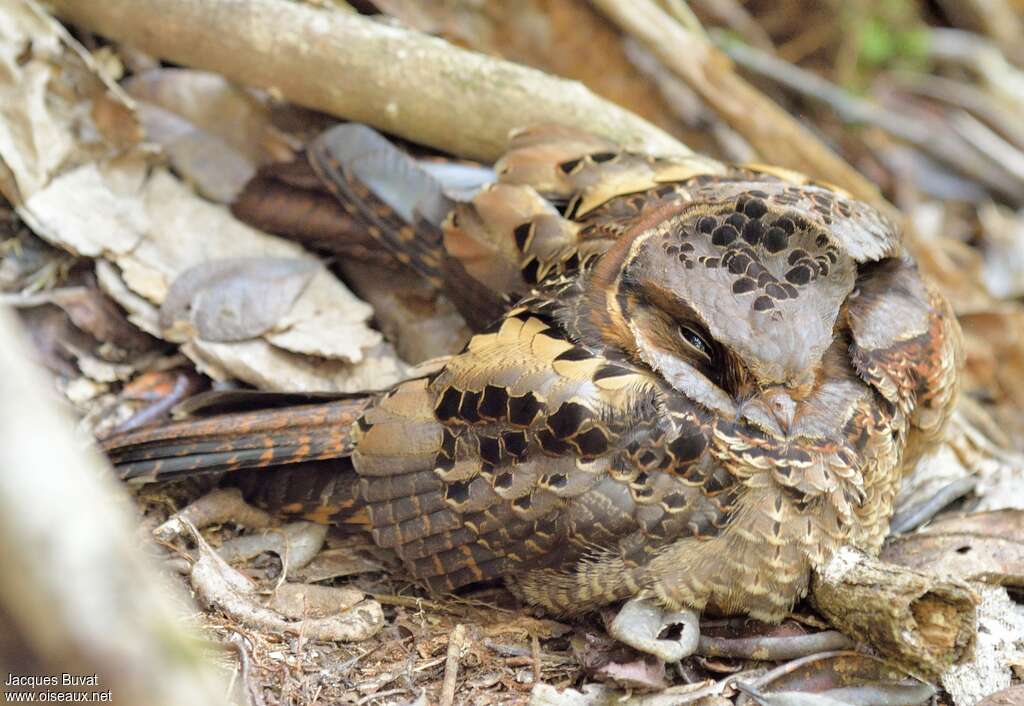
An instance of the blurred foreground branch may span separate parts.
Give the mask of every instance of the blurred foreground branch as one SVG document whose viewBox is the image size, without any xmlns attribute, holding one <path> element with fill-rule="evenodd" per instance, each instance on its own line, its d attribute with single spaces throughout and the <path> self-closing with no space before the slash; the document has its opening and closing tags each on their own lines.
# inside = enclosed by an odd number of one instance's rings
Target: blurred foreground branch
<svg viewBox="0 0 1024 706">
<path fill-rule="evenodd" d="M 505 149 L 509 130 L 541 122 L 555 122 L 579 127 L 636 149 L 667 154 L 689 153 L 688 147 L 632 113 L 598 97 L 578 82 L 564 80 L 520 65 L 460 49 L 440 39 L 377 22 L 358 15 L 276 0 L 106 0 L 101 2 L 51 0 L 50 5 L 67 20 L 161 58 L 216 72 L 241 83 L 265 89 L 290 101 L 368 125 L 461 156 L 493 162 Z"/>
<path fill-rule="evenodd" d="M 196 640 L 185 631 L 158 578 L 139 551 L 124 496 L 97 452 L 88 449 L 73 435 L 71 419 L 60 411 L 46 389 L 51 386 L 33 365 L 17 323 L 6 309 L 0 309 L 0 421 L 0 579 L 0 671 L 16 675 L 97 675 L 98 683 L 81 687 L 89 691 L 111 692 L 111 702 L 139 706 L 225 704 L 224 689 L 205 661 Z M 47 695 L 64 695 L 76 689 L 58 684 Z"/>
</svg>

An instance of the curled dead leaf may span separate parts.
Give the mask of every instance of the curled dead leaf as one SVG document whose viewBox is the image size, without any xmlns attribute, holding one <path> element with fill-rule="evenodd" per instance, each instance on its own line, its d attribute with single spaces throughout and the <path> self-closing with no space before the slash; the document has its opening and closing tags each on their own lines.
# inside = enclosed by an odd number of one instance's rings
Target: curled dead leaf
<svg viewBox="0 0 1024 706">
<path fill-rule="evenodd" d="M 976 705 L 978 706 L 1018 706 L 1024 702 L 1024 686 L 1015 686 L 990 695 Z"/>
</svg>

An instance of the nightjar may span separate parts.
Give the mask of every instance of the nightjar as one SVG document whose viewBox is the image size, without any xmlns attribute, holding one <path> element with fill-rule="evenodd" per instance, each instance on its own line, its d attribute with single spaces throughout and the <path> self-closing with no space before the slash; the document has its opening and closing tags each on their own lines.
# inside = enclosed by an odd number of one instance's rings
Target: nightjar
<svg viewBox="0 0 1024 706">
<path fill-rule="evenodd" d="M 810 572 L 846 544 L 876 554 L 885 535 L 903 471 L 941 435 L 958 393 L 959 328 L 947 302 L 924 280 L 901 245 L 897 228 L 877 211 L 840 190 L 789 171 L 761 166 L 727 166 L 699 156 L 662 158 L 624 152 L 614 143 L 566 128 L 545 125 L 515 134 L 492 183 L 467 198 L 362 126 L 345 125 L 328 132 L 311 147 L 311 159 L 352 215 L 397 256 L 447 292 L 480 332 L 439 371 L 360 398 L 218 415 L 121 435 L 103 443 L 125 478 L 159 480 L 206 472 L 277 466 L 273 473 L 235 474 L 251 499 L 282 514 L 365 529 L 427 587 L 442 592 L 501 577 L 525 600 L 560 615 L 637 597 L 668 607 L 781 620 L 807 590 Z"/>
</svg>

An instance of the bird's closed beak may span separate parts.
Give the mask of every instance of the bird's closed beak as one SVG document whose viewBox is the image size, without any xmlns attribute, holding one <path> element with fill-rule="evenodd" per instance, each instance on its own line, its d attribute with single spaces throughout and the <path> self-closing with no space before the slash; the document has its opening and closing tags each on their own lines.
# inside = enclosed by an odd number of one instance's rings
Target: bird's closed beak
<svg viewBox="0 0 1024 706">
<path fill-rule="evenodd" d="M 786 388 L 779 386 L 774 386 L 766 389 L 759 395 L 760 399 L 784 432 L 788 433 L 792 427 L 796 412 L 796 402 Z"/>
</svg>

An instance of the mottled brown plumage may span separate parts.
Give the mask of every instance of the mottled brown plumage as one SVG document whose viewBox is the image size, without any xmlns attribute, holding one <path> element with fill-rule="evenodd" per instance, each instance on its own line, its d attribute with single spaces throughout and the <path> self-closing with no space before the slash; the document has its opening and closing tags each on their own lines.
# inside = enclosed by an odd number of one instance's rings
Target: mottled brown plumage
<svg viewBox="0 0 1024 706">
<path fill-rule="evenodd" d="M 470 280 L 515 303 L 497 324 L 479 334 L 439 372 L 367 398 L 189 422 L 112 439 L 105 445 L 127 476 L 165 478 L 207 467 L 219 469 L 303 463 L 257 477 L 257 495 L 276 510 L 330 522 L 362 522 L 379 545 L 394 551 L 411 574 L 438 592 L 503 577 L 528 601 L 565 615 L 636 595 L 654 597 L 666 605 L 779 620 L 807 590 L 809 572 L 845 544 L 876 553 L 886 531 L 904 467 L 940 435 L 956 396 L 960 354 L 959 329 L 946 301 L 923 281 L 901 246 L 896 229 L 874 210 L 839 191 L 790 172 L 763 167 L 728 167 L 704 158 L 658 159 L 626 153 L 598 138 L 550 126 L 519 133 L 496 169 L 499 181 L 465 202 L 453 203 L 444 223 L 396 231 L 386 206 L 367 197 L 329 148 L 313 150 L 322 174 L 342 181 L 341 195 L 353 210 L 374 209 L 375 227 L 440 287 Z"/>
</svg>

